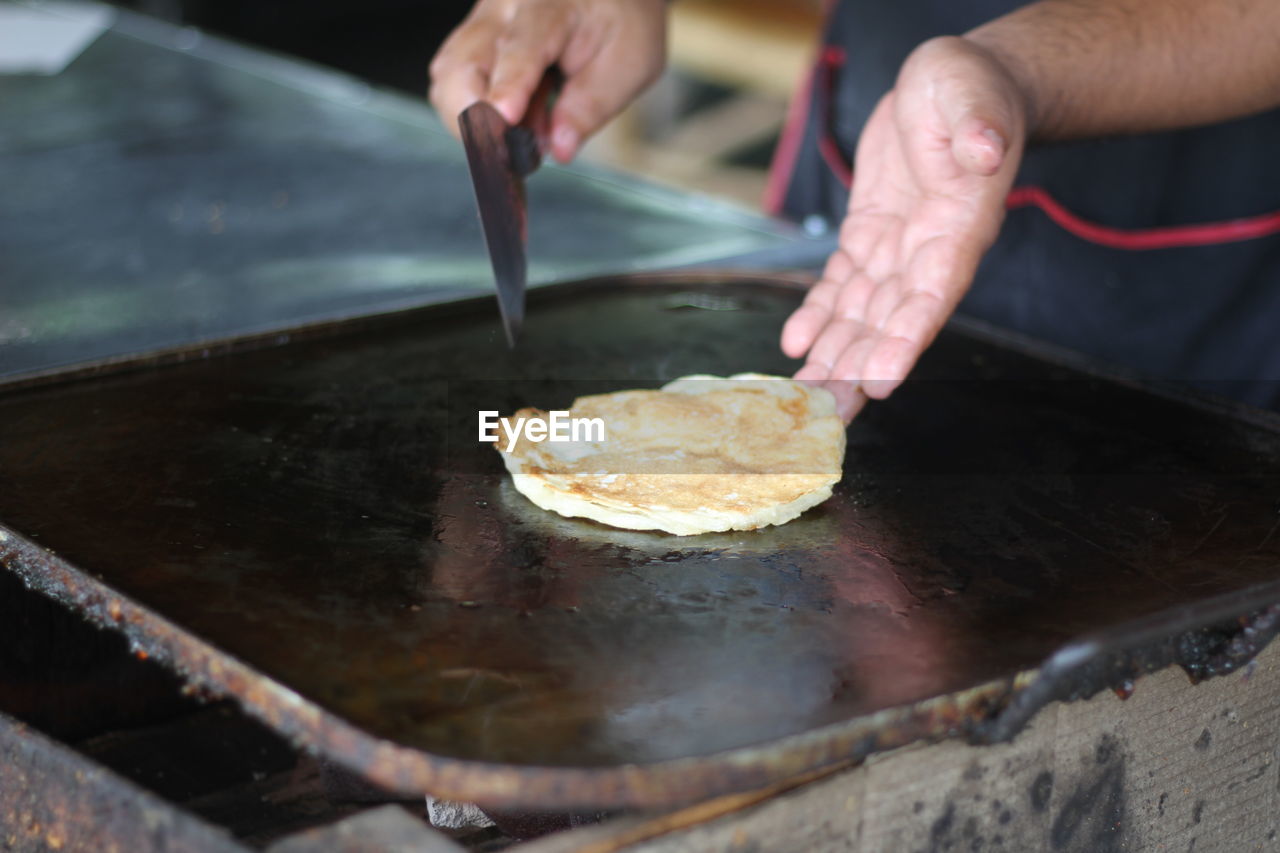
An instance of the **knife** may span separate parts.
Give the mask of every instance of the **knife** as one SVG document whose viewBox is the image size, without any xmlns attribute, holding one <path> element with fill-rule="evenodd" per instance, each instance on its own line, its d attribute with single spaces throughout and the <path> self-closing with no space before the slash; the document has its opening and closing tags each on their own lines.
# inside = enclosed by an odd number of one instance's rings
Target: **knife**
<svg viewBox="0 0 1280 853">
<path fill-rule="evenodd" d="M 537 169 L 541 162 L 540 137 L 544 137 L 549 119 L 549 101 L 559 82 L 559 71 L 553 68 L 549 70 L 530 100 L 530 105 L 521 124 L 512 127 L 489 102 L 477 101 L 459 115 L 459 128 L 466 153 L 482 226 L 495 278 L 499 308 L 509 347 L 513 347 L 523 323 L 527 282 L 527 212 L 524 178 Z"/>
</svg>

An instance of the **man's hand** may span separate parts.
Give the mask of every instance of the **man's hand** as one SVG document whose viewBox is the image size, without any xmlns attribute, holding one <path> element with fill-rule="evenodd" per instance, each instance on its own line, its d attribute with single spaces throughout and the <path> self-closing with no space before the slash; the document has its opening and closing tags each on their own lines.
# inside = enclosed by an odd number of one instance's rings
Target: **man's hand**
<svg viewBox="0 0 1280 853">
<path fill-rule="evenodd" d="M 992 53 L 960 37 L 934 39 L 918 47 L 903 65 L 894 89 L 881 100 L 863 131 L 857 147 L 851 197 L 837 248 L 820 279 L 782 330 L 782 348 L 789 357 L 808 356 L 795 378 L 822 383 L 835 394 L 840 414 L 849 421 L 869 398 L 885 398 L 898 386 L 943 325 L 970 284 L 981 257 L 994 241 L 1004 216 L 1004 202 L 1018 167 L 1027 133 L 1028 104 L 1025 95 L 1007 69 Z"/>
<path fill-rule="evenodd" d="M 563 163 L 574 157 L 583 141 L 614 116 L 659 75 L 665 61 L 666 27 L 666 0 L 479 0 L 466 20 L 450 36 L 432 62 L 430 99 L 448 126 L 456 132 L 457 114 L 477 100 L 489 100 L 512 125 L 522 120 L 530 98 L 547 68 L 557 64 L 566 78 L 550 119 L 549 152 Z"/>
</svg>

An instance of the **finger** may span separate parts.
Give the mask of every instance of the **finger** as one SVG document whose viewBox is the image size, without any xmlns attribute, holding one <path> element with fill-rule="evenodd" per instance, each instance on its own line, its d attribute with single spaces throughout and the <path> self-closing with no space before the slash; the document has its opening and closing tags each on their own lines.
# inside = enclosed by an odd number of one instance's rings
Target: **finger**
<svg viewBox="0 0 1280 853">
<path fill-rule="evenodd" d="M 814 340 L 830 320 L 832 313 L 829 307 L 806 302 L 792 314 L 784 324 L 781 339 L 781 347 L 785 355 L 790 358 L 799 358 L 804 356 L 810 349 Z"/>
<path fill-rule="evenodd" d="M 789 358 L 799 358 L 807 352 L 819 333 L 831 318 L 839 288 L 839 280 L 825 275 L 809 290 L 802 305 L 785 322 L 781 337 L 781 348 Z M 845 257 L 838 251 L 828 263 L 827 271 L 841 272 L 847 267 L 847 258 L 837 263 L 837 257 Z"/>
<path fill-rule="evenodd" d="M 857 341 L 867 335 L 868 328 L 860 321 L 833 318 L 823 329 L 809 351 L 807 361 L 825 366 L 829 373 L 846 350 Z"/>
<path fill-rule="evenodd" d="M 864 315 L 864 321 L 870 326 L 876 328 L 882 327 L 886 319 L 902 299 L 902 277 L 895 274 L 889 276 L 880 283 L 869 296 Z"/>
<path fill-rule="evenodd" d="M 868 397 L 875 399 L 886 399 L 900 386 L 916 363 L 927 345 L 910 338 L 895 336 L 883 336 L 876 340 L 876 346 L 866 359 L 866 377 L 860 384 Z"/>
<path fill-rule="evenodd" d="M 840 230 L 839 242 L 841 248 L 857 266 L 865 266 L 873 248 L 879 240 L 882 228 L 882 221 L 873 223 L 872 218 L 860 211 L 856 211 L 851 208 L 850 212 L 846 216 Z"/>
<path fill-rule="evenodd" d="M 962 168 L 975 175 L 988 176 L 996 174 L 1004 163 L 1015 128 L 1015 110 L 1003 88 L 993 84 L 992 75 L 969 70 L 964 73 L 954 73 L 942 77 L 933 98 L 934 103 L 947 124 L 953 157 Z"/>
<path fill-rule="evenodd" d="M 796 380 L 815 387 L 824 388 L 833 395 L 837 412 L 845 423 L 849 423 L 866 402 L 866 396 L 861 392 L 857 382 L 832 380 L 828 377 L 826 369 L 817 364 L 808 364 L 792 377 Z"/>
<path fill-rule="evenodd" d="M 457 136 L 457 118 L 462 110 L 487 95 L 498 35 L 496 28 L 486 21 L 473 21 L 469 20 L 451 35 L 432 60 L 429 71 L 430 77 L 429 99 L 448 129 Z"/>
<path fill-rule="evenodd" d="M 903 241 L 903 234 L 907 224 L 902 215 L 889 215 L 885 214 L 878 217 L 875 240 L 867 241 L 861 265 L 874 280 L 881 281 L 900 269 L 901 262 L 900 254 Z"/>
<path fill-rule="evenodd" d="M 652 79 L 652 75 L 633 78 L 631 74 L 633 70 L 627 62 L 619 62 L 615 50 L 599 53 L 567 80 L 555 105 L 552 122 L 551 151 L 558 161 L 567 162 L 572 159 L 584 141 L 620 112 Z"/>
<path fill-rule="evenodd" d="M 433 81 L 429 94 L 430 100 L 448 130 L 459 137 L 458 118 L 465 109 L 484 97 L 489 87 L 489 77 L 479 66 L 470 66 L 454 71 L 441 78 L 439 83 Z"/>
<path fill-rule="evenodd" d="M 869 306 L 879 286 L 874 279 L 861 269 L 852 274 L 839 290 L 834 313 L 843 319 L 854 320 L 867 324 L 867 314 Z"/>
<path fill-rule="evenodd" d="M 870 398 L 885 399 L 901 385 L 925 350 L 938 334 L 950 312 L 943 302 L 931 294 L 921 291 L 916 291 L 907 295 L 886 322 L 884 332 L 876 338 L 864 357 L 862 387 Z"/>
<path fill-rule="evenodd" d="M 1007 148 L 1006 136 L 992 123 L 976 116 L 967 116 L 959 121 L 952 129 L 952 152 L 958 164 L 963 168 L 976 175 L 987 177 L 995 175 L 1003 164 Z"/>
<path fill-rule="evenodd" d="M 510 124 L 518 124 L 524 119 L 531 97 L 547 69 L 558 61 L 570 37 L 571 22 L 564 6 L 547 7 L 530 5 L 522 5 L 499 39 L 487 98 Z"/>
<path fill-rule="evenodd" d="M 905 379 L 923 352 L 935 338 L 954 309 L 972 276 L 976 264 L 965 251 L 939 252 L 939 275 L 947 276 L 948 280 L 941 284 L 920 279 L 921 286 L 907 291 L 882 324 L 882 334 L 865 360 L 863 386 L 870 398 L 881 399 L 888 397 Z"/>
<path fill-rule="evenodd" d="M 838 283 L 843 282 L 856 269 L 856 265 L 843 245 L 835 250 L 829 258 L 823 270 L 820 281 L 832 281 Z"/>
<path fill-rule="evenodd" d="M 811 362 L 806 364 L 796 372 L 793 376 L 795 380 L 809 384 L 816 385 L 820 385 L 829 378 L 830 372 L 827 367 L 818 363 Z"/>
<path fill-rule="evenodd" d="M 860 412 L 867 402 L 867 397 L 861 390 L 856 382 L 838 380 L 825 382 L 823 386 L 835 397 L 836 409 L 842 420 L 847 424 Z"/>
<path fill-rule="evenodd" d="M 829 369 L 820 363 L 812 361 L 794 376 L 797 380 L 810 381 L 822 378 L 821 385 L 833 394 L 836 400 L 836 409 L 846 424 L 861 410 L 867 398 L 860 385 L 861 369 L 867 354 L 875 344 L 874 339 L 864 334 L 851 339 Z"/>
<path fill-rule="evenodd" d="M 827 382 L 849 382 L 860 385 L 866 374 L 866 365 L 867 359 L 876 345 L 878 337 L 874 335 L 865 334 L 852 342 L 841 354 L 833 365 Z"/>
</svg>

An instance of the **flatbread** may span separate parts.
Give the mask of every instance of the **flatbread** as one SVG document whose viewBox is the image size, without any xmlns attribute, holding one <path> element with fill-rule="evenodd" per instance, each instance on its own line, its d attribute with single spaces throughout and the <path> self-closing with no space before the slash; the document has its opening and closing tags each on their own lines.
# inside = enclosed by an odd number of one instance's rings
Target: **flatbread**
<svg viewBox="0 0 1280 853">
<path fill-rule="evenodd" d="M 603 440 L 533 441 L 521 435 L 505 453 L 517 418 L 548 418 L 548 412 L 525 408 L 503 421 L 498 448 L 518 490 L 540 508 L 632 530 L 659 530 L 678 535 L 758 528 L 787 522 L 828 498 L 840 477 L 845 448 L 845 430 L 830 392 L 781 377 L 742 373 L 733 377 L 693 376 L 678 379 L 657 390 L 632 390 L 578 398 L 569 411 L 569 418 L 599 418 L 605 426 Z"/>
</svg>

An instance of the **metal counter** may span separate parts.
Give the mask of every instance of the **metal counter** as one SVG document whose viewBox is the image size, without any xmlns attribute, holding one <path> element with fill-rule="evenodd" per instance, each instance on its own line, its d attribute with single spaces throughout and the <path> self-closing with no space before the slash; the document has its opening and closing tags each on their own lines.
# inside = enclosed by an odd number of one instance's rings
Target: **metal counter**
<svg viewBox="0 0 1280 853">
<path fill-rule="evenodd" d="M 0 376 L 14 376 L 71 364 L 352 315 L 388 311 L 483 292 L 493 284 L 462 151 L 423 102 L 373 89 L 357 80 L 119 11 L 112 25 L 59 75 L 0 75 L 0 168 L 5 176 L 0 217 Z M 798 231 L 720 202 L 671 191 L 597 169 L 548 165 L 529 181 L 531 280 L 535 285 L 593 274 L 721 262 L 786 266 L 819 264 L 827 248 Z"/>
</svg>

